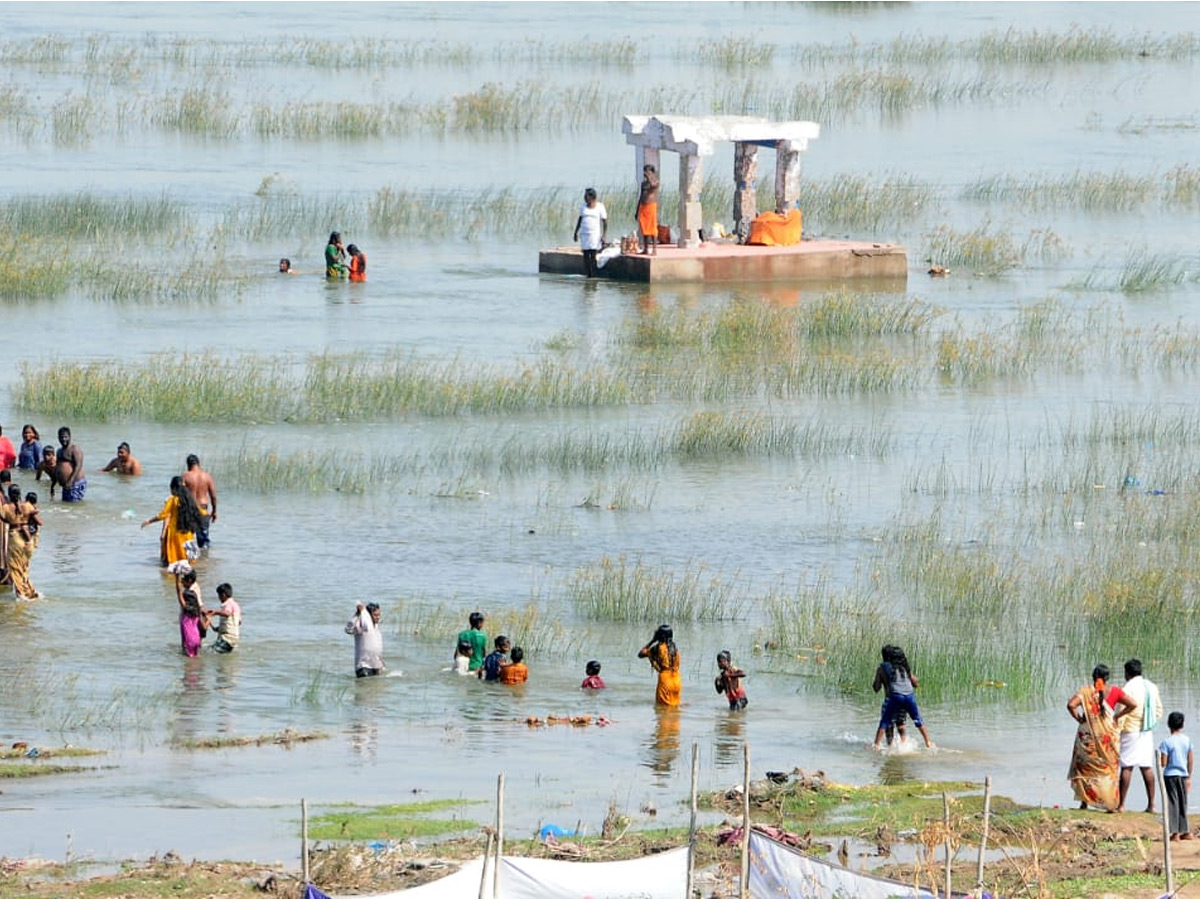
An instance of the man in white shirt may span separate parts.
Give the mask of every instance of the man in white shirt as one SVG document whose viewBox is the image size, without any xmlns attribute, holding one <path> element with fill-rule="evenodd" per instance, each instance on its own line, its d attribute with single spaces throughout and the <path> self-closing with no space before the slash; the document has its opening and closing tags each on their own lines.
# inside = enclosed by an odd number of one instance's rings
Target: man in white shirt
<svg viewBox="0 0 1200 900">
<path fill-rule="evenodd" d="M 1120 750 L 1119 811 L 1123 811 L 1134 768 L 1140 769 L 1147 793 L 1147 803 L 1146 812 L 1154 812 L 1155 782 L 1153 766 L 1155 749 L 1153 731 L 1164 713 L 1157 685 L 1142 676 L 1142 662 L 1135 658 L 1127 661 L 1124 666 L 1125 680 L 1123 690 L 1138 706 L 1120 718 Z"/>
<path fill-rule="evenodd" d="M 381 613 L 379 605 L 373 602 L 366 604 L 358 603 L 354 617 L 348 622 L 345 628 L 346 633 L 355 636 L 355 673 L 358 678 L 380 675 L 385 667 L 382 656 L 383 648 L 382 634 L 379 628 Z"/>
</svg>

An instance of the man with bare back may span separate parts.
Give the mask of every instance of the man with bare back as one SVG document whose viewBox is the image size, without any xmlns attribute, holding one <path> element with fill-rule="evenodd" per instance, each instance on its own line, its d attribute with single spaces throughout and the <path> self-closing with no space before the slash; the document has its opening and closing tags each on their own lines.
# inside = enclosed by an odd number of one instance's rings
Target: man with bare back
<svg viewBox="0 0 1200 900">
<path fill-rule="evenodd" d="M 61 446 L 58 452 L 52 479 L 52 486 L 56 481 L 61 487 L 61 498 L 63 502 L 77 502 L 83 500 L 87 489 L 87 482 L 84 476 L 84 455 L 82 449 L 76 444 L 72 443 L 71 430 L 65 426 L 58 429 L 58 437 Z"/>
<path fill-rule="evenodd" d="M 202 514 L 202 526 L 196 529 L 197 547 L 204 548 L 210 545 L 209 530 L 210 523 L 215 523 L 217 519 L 217 497 L 215 484 L 210 474 L 201 467 L 198 457 L 193 453 L 186 458 L 187 470 L 183 476 L 184 483 L 192 495 Z"/>
</svg>

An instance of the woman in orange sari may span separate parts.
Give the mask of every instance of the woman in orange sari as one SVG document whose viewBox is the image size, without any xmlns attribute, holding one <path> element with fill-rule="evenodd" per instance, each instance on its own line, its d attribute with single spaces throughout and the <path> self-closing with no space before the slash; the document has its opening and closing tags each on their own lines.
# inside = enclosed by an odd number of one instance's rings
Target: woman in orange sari
<svg viewBox="0 0 1200 900">
<path fill-rule="evenodd" d="M 1068 712 L 1078 724 L 1068 776 L 1082 810 L 1090 805 L 1113 813 L 1120 804 L 1118 783 L 1120 771 L 1119 754 L 1119 729 L 1116 723 L 1124 715 L 1138 706 L 1119 686 L 1107 685 L 1110 673 L 1107 666 L 1099 665 L 1093 670 L 1093 683 L 1080 689 L 1067 704 Z"/>
<path fill-rule="evenodd" d="M 658 674 L 656 693 L 656 701 L 657 705 L 674 707 L 680 705 L 681 695 L 680 655 L 673 640 L 673 631 L 668 625 L 661 625 L 656 631 L 651 642 L 640 650 L 637 654 L 639 658 L 648 658 L 652 667 Z"/>
</svg>

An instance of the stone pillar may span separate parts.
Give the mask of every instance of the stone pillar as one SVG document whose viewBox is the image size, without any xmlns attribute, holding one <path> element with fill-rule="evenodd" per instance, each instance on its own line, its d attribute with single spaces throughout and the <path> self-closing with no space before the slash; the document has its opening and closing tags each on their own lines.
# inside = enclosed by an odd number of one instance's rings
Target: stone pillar
<svg viewBox="0 0 1200 900">
<path fill-rule="evenodd" d="M 752 143 L 735 142 L 734 171 L 735 190 L 733 197 L 733 227 L 740 240 L 749 233 L 750 223 L 757 214 L 756 186 L 758 170 L 758 146 Z"/>
<path fill-rule="evenodd" d="M 677 224 L 679 234 L 678 243 L 679 248 L 697 247 L 700 242 L 699 232 L 703 224 L 703 217 L 700 199 L 703 185 L 703 170 L 702 159 L 699 155 L 681 154 L 679 169 L 679 206 Z"/>
<path fill-rule="evenodd" d="M 791 141 L 777 141 L 776 146 L 777 157 L 775 189 L 776 193 L 776 210 L 784 212 L 798 207 L 800 182 L 800 151 L 793 149 Z"/>
</svg>

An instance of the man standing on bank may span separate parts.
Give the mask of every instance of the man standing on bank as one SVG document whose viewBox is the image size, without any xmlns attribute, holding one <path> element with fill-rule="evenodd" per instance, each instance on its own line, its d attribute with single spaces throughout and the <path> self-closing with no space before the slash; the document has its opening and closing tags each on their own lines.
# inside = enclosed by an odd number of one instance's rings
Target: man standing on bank
<svg viewBox="0 0 1200 900">
<path fill-rule="evenodd" d="M 1137 707 L 1121 719 L 1120 748 L 1119 813 L 1124 811 L 1134 767 L 1140 769 L 1147 796 L 1146 812 L 1154 813 L 1155 788 L 1154 761 L 1155 746 L 1152 732 L 1163 716 L 1162 702 L 1157 686 L 1142 675 L 1143 668 L 1140 660 L 1135 658 L 1124 663 L 1125 683 L 1122 690 L 1137 703 Z"/>
<path fill-rule="evenodd" d="M 198 457 L 191 453 L 186 460 L 187 470 L 183 477 L 184 484 L 190 492 L 202 515 L 202 525 L 196 531 L 197 546 L 202 549 L 210 546 L 209 525 L 217 521 L 217 496 L 214 482 L 210 474 L 201 467 Z"/>
<path fill-rule="evenodd" d="M 642 254 L 656 255 L 656 248 L 658 236 L 658 216 L 659 178 L 654 165 L 646 164 L 643 168 L 644 179 L 641 183 L 636 213 L 642 245 Z"/>
</svg>

